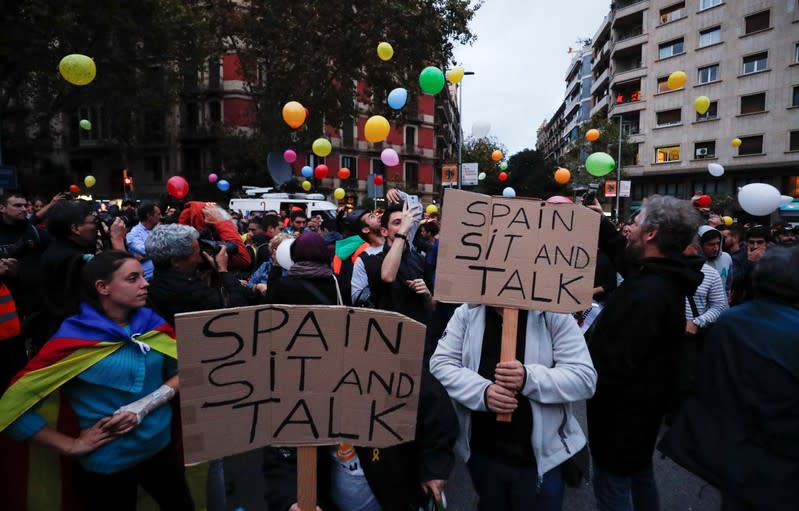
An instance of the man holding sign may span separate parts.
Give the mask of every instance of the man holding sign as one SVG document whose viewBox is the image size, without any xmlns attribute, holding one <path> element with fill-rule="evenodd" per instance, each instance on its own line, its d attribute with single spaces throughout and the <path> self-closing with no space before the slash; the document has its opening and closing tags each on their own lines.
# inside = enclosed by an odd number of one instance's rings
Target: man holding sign
<svg viewBox="0 0 799 511">
<path fill-rule="evenodd" d="M 597 376 L 579 327 L 571 314 L 556 313 L 582 310 L 591 303 L 598 218 L 589 210 L 572 205 L 552 205 L 540 201 L 500 198 L 453 190 L 446 192 L 435 298 L 448 301 L 467 300 L 475 303 L 460 305 L 449 322 L 429 365 L 432 373 L 443 384 L 455 404 L 460 427 L 456 450 L 467 462 L 479 498 L 479 511 L 501 509 L 560 510 L 563 496 L 561 465 L 584 447 L 586 439 L 571 411 L 571 403 L 592 397 Z M 496 414 L 510 414 L 510 421 L 498 422 Z M 504 354 L 507 340 L 513 349 L 508 358 Z"/>
</svg>

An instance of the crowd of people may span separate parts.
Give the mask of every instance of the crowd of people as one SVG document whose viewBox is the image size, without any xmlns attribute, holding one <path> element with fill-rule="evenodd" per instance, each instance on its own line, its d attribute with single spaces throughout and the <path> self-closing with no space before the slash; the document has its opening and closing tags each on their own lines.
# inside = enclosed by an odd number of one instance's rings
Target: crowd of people
<svg viewBox="0 0 799 511">
<path fill-rule="evenodd" d="M 139 485 L 165 510 L 193 509 L 180 458 L 179 422 L 172 410 L 180 388 L 173 327 L 175 314 L 266 303 L 368 307 L 398 312 L 427 325 L 416 440 L 386 449 L 377 461 L 361 448 L 345 444 L 319 449 L 318 500 L 320 508 L 363 511 L 416 509 L 430 500 L 442 504 L 456 454 L 466 463 L 479 499 L 478 509 L 560 510 L 566 484 L 578 484 L 589 472 L 582 459 L 591 451 L 594 495 L 600 511 L 658 510 L 659 496 L 651 462 L 657 445 L 667 455 L 721 489 L 725 510 L 794 509 L 799 501 L 799 310 L 799 249 L 792 226 L 726 225 L 720 217 L 674 197 L 651 196 L 629 222 L 617 225 L 607 219 L 597 201 L 584 204 L 601 216 L 592 310 L 569 314 L 436 302 L 433 297 L 441 226 L 438 214 L 429 215 L 403 191 L 389 190 L 386 210 L 344 209 L 330 219 L 295 207 L 285 211 L 232 213 L 213 203 L 190 201 L 176 207 L 148 202 L 98 205 L 58 195 L 48 202 L 13 192 L 0 197 L 0 391 L 0 466 L 17 467 L 18 443 L 30 440 L 76 459 L 72 477 L 84 509 L 134 509 Z M 295 450 L 266 447 L 264 469 L 269 510 L 297 509 Z M 38 411 L 43 399 L 58 389 L 74 414 L 72 424 L 49 425 Z M 225 509 L 225 483 L 222 459 L 210 462 L 205 499 L 210 510 Z M 505 321 L 517 322 L 516 360 L 500 362 L 501 333 Z M 25 509 L 18 487 L 5 483 L 2 498 L 15 509 Z M 587 400 L 588 428 L 584 433 L 572 412 L 573 404 Z M 510 421 L 496 421 L 496 414 L 510 415 Z"/>
</svg>

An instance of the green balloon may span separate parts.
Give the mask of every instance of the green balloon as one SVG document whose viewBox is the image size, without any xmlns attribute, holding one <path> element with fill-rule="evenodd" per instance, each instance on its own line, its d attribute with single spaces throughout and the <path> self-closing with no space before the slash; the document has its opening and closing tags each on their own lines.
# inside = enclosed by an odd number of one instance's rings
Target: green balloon
<svg viewBox="0 0 799 511">
<path fill-rule="evenodd" d="M 508 166 L 508 163 L 504 161 L 499 164 L 500 171 L 501 170 L 507 170 Z"/>
<path fill-rule="evenodd" d="M 585 160 L 585 166 L 588 173 L 596 177 L 601 177 L 607 175 L 615 169 L 616 163 L 612 156 L 603 152 L 594 152 Z"/>
<path fill-rule="evenodd" d="M 82 119 L 79 123 L 80 128 L 84 129 L 85 130 L 91 130 L 92 126 L 91 122 L 90 121 L 86 119 Z"/>
<path fill-rule="evenodd" d="M 433 66 L 429 66 L 422 70 L 419 77 L 419 83 L 422 90 L 425 94 L 434 95 L 438 94 L 443 89 L 445 82 L 445 77 L 443 72 L 439 69 Z"/>
</svg>

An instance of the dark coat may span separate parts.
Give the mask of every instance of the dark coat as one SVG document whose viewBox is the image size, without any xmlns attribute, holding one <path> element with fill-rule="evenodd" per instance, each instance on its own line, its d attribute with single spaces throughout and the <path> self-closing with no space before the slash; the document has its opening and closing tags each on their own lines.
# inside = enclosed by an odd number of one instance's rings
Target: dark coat
<svg viewBox="0 0 799 511">
<path fill-rule="evenodd" d="M 42 341 L 49 339 L 58 328 L 64 319 L 78 313 L 81 300 L 81 272 L 86 260 L 94 255 L 94 247 L 90 248 L 83 247 L 69 240 L 55 239 L 49 245 L 42 255 L 40 262 L 42 299 L 41 320 L 37 337 Z"/>
<path fill-rule="evenodd" d="M 684 303 L 686 295 L 692 294 L 703 278 L 701 271 L 694 270 L 681 260 L 658 258 L 642 259 L 613 294 L 596 322 L 588 345 L 598 376 L 596 395 L 587 404 L 590 449 L 595 461 L 604 468 L 619 475 L 631 474 L 650 464 L 663 415 L 674 399 L 675 379 L 685 324 Z"/>
<path fill-rule="evenodd" d="M 248 290 L 229 272 L 222 272 L 218 274 L 220 279 L 221 287 L 210 287 L 203 281 L 188 273 L 184 273 L 165 268 L 156 267 L 149 288 L 149 299 L 154 309 L 172 325 L 174 325 L 174 316 L 179 313 L 218 309 L 229 307 L 248 306 Z"/>
<path fill-rule="evenodd" d="M 661 451 L 678 463 L 720 489 L 724 495 L 745 502 L 754 510 L 782 511 L 795 510 L 799 504 L 799 329 L 799 309 L 763 300 L 756 300 L 726 311 L 708 333 L 701 369 L 697 374 L 697 396 L 688 399 L 659 446 Z"/>
<path fill-rule="evenodd" d="M 337 295 L 336 282 L 332 276 L 315 278 L 299 278 L 289 275 L 287 275 L 276 281 L 274 286 L 275 288 L 272 294 L 272 303 L 282 304 L 305 305 L 337 305 Z"/>
</svg>

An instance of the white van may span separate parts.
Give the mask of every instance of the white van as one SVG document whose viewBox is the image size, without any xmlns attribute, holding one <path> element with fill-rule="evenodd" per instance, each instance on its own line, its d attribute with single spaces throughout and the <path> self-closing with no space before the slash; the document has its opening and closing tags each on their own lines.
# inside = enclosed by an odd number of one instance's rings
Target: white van
<svg viewBox="0 0 799 511">
<path fill-rule="evenodd" d="M 273 188 L 264 188 L 248 186 L 243 186 L 243 191 L 248 197 L 231 199 L 229 203 L 229 211 L 240 211 L 245 215 L 252 211 L 271 211 L 280 212 L 281 210 L 288 211 L 294 206 L 303 207 L 308 215 L 313 215 L 318 213 L 325 217 L 335 217 L 337 212 L 337 206 L 325 199 L 324 195 L 318 194 L 295 193 L 293 194 L 272 192 Z"/>
</svg>

